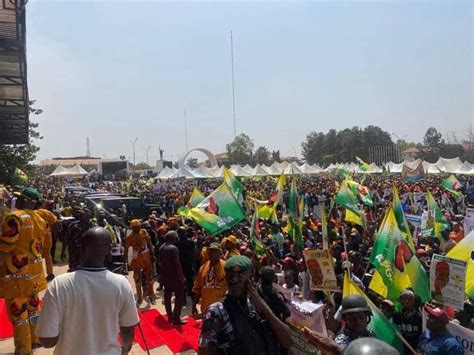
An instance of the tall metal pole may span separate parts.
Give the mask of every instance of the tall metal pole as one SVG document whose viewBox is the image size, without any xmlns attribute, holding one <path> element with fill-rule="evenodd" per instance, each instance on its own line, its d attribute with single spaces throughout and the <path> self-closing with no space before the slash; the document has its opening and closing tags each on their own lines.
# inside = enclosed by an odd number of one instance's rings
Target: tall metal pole
<svg viewBox="0 0 474 355">
<path fill-rule="evenodd" d="M 234 72 L 234 63 L 233 44 L 233 35 L 231 30 L 231 57 L 232 77 L 232 88 L 233 108 L 233 126 L 234 140 L 236 136 L 236 122 L 235 103 L 235 91 Z"/>
<path fill-rule="evenodd" d="M 130 143 L 132 143 L 133 149 L 133 162 L 134 168 L 135 170 L 136 160 L 136 151 L 135 149 L 136 143 L 138 139 L 139 138 L 135 138 L 132 142 L 132 140 L 130 140 Z"/>
<path fill-rule="evenodd" d="M 185 132 L 185 139 L 186 153 L 188 150 L 188 140 L 187 125 L 187 121 L 186 110 L 184 110 L 184 116 Z"/>
</svg>

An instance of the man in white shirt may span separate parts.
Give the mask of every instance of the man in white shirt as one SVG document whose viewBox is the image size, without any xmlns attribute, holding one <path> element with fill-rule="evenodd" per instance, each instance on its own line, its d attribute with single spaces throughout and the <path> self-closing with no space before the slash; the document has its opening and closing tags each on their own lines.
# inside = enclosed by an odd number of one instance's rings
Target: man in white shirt
<svg viewBox="0 0 474 355">
<path fill-rule="evenodd" d="M 37 331 L 40 341 L 45 348 L 55 347 L 54 354 L 79 354 L 83 355 L 126 354 L 131 350 L 135 326 L 139 321 L 132 290 L 126 278 L 108 271 L 104 266 L 105 257 L 109 251 L 111 242 L 110 235 L 108 231 L 100 227 L 95 227 L 88 230 L 84 235 L 81 242 L 83 261 L 83 265 L 79 270 L 56 277 L 50 284 L 44 298 L 42 311 Z M 117 338 L 120 331 L 122 346 L 121 350 Z"/>
</svg>

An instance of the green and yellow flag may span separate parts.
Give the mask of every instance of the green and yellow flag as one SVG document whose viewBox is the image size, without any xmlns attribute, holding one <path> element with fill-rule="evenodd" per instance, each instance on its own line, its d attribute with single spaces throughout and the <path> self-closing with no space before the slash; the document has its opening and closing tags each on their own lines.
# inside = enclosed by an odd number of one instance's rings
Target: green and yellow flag
<svg viewBox="0 0 474 355">
<path fill-rule="evenodd" d="M 289 216 L 288 220 L 289 234 L 292 238 L 295 244 L 302 248 L 304 247 L 302 239 L 302 221 L 301 206 L 300 201 L 297 190 L 296 181 L 295 177 L 292 176 L 289 198 L 289 203 L 288 208 Z"/>
<path fill-rule="evenodd" d="M 243 196 L 244 186 L 230 170 L 225 167 L 224 166 L 223 175 L 224 181 L 230 188 L 239 202 L 240 203 L 244 202 L 243 201 Z"/>
<path fill-rule="evenodd" d="M 250 238 L 250 239 L 252 247 L 255 251 L 257 255 L 264 255 L 265 253 L 265 249 L 263 243 L 261 242 L 260 235 L 260 229 L 258 219 L 258 211 L 256 207 L 251 221 Z"/>
<path fill-rule="evenodd" d="M 209 233 L 209 234 L 214 235 L 232 227 L 237 224 L 245 218 L 245 213 L 228 185 L 224 183 L 221 185 L 200 203 L 195 207 L 190 210 L 188 216 Z"/>
<path fill-rule="evenodd" d="M 205 197 L 204 196 L 196 186 L 193 190 L 189 200 L 186 205 L 181 207 L 178 209 L 178 213 L 180 216 L 187 217 L 191 208 L 196 207 L 199 203 L 203 201 Z"/>
<path fill-rule="evenodd" d="M 327 219 L 327 214 L 326 207 L 323 203 L 321 214 L 322 237 L 323 245 L 323 249 L 329 249 L 329 240 L 328 236 Z"/>
<path fill-rule="evenodd" d="M 346 184 L 341 184 L 341 185 L 338 192 L 336 196 L 335 202 L 339 205 L 349 210 L 355 214 L 360 217 L 362 213 L 358 205 L 358 201 L 356 197 L 353 193 L 347 186 Z"/>
<path fill-rule="evenodd" d="M 356 160 L 358 161 L 359 165 L 359 167 L 360 171 L 364 172 L 368 171 L 369 165 L 369 164 L 365 162 L 360 158 L 356 156 Z"/>
<path fill-rule="evenodd" d="M 389 209 L 385 216 L 381 226 L 378 231 L 371 256 L 370 263 L 375 266 L 376 270 L 369 286 L 373 291 L 385 298 L 396 301 L 403 290 L 407 288 L 411 288 L 416 289 L 423 302 L 429 301 L 431 297 L 429 287 L 429 280 L 414 252 L 400 230 L 393 209 Z"/>
<path fill-rule="evenodd" d="M 441 239 L 441 232 L 445 229 L 449 227 L 449 225 L 434 198 L 430 191 L 427 191 L 427 201 L 429 212 L 434 219 L 434 225 L 432 229 L 431 235 L 433 235 L 439 239 Z"/>
<path fill-rule="evenodd" d="M 260 218 L 267 219 L 272 218 L 272 222 L 278 222 L 276 216 L 276 212 L 277 206 L 281 203 L 283 196 L 285 181 L 285 175 L 281 174 L 277 182 L 275 189 L 270 197 L 265 204 L 260 205 L 258 209 L 258 213 Z"/>
<path fill-rule="evenodd" d="M 360 184 L 355 181 L 350 179 L 346 179 L 343 183 L 345 183 L 350 189 L 354 195 L 355 196 L 359 198 L 362 203 L 366 206 L 371 207 L 373 206 L 373 200 L 368 188 Z"/>
<path fill-rule="evenodd" d="M 458 197 L 460 196 L 460 192 L 458 191 L 460 187 L 460 183 L 459 182 L 454 175 L 452 175 L 447 178 L 447 179 L 443 181 L 442 186 L 442 187 L 448 191 L 453 195 L 456 197 Z"/>
<path fill-rule="evenodd" d="M 368 328 L 373 331 L 378 338 L 394 347 L 402 354 L 404 350 L 403 342 L 401 340 L 400 335 L 395 327 L 371 301 L 365 294 L 349 277 L 345 272 L 343 284 L 343 298 L 352 295 L 360 295 L 366 300 L 372 313 L 372 316 Z"/>
<path fill-rule="evenodd" d="M 14 179 L 15 179 L 21 182 L 21 184 L 25 185 L 28 184 L 29 180 L 29 178 L 26 173 L 17 167 L 14 172 Z"/>
</svg>

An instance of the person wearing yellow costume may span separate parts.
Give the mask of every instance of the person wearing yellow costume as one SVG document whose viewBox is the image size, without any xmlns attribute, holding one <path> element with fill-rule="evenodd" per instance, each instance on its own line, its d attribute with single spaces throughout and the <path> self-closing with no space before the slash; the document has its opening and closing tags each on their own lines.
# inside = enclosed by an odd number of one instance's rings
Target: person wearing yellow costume
<svg viewBox="0 0 474 355">
<path fill-rule="evenodd" d="M 227 290 L 227 286 L 225 278 L 224 267 L 225 261 L 221 259 L 222 253 L 222 249 L 218 243 L 211 243 L 207 249 L 209 260 L 204 263 L 199 270 L 197 277 L 196 277 L 193 289 L 193 297 L 192 314 L 197 317 L 198 313 L 196 306 L 200 299 L 201 301 L 201 313 L 203 313 L 209 305 L 217 301 L 223 297 Z"/>
<path fill-rule="evenodd" d="M 4 217 L 0 239 L 0 297 L 5 299 L 9 318 L 14 330 L 15 353 L 23 354 L 31 353 L 32 349 L 38 345 L 39 340 L 36 334 L 36 325 L 39 312 L 39 302 L 38 293 L 46 288 L 47 283 L 44 275 L 41 250 L 46 230 L 46 224 L 33 210 L 41 198 L 38 192 L 31 188 L 25 188 L 18 196 L 16 203 L 17 210 L 8 214 Z"/>
<path fill-rule="evenodd" d="M 54 225 L 58 222 L 56 216 L 50 211 L 45 208 L 40 208 L 43 207 L 43 203 L 40 203 L 35 211 L 46 223 L 47 227 L 43 244 L 43 255 L 45 259 L 46 268 L 47 274 L 47 281 L 50 281 L 54 279 L 53 268 L 53 263 L 51 251 L 52 245 L 52 232 Z"/>
<path fill-rule="evenodd" d="M 140 227 L 140 221 L 135 219 L 130 222 L 130 226 L 132 233 L 127 236 L 125 240 L 125 255 L 129 254 L 129 248 L 133 248 L 133 255 L 132 259 L 129 263 L 132 270 L 137 292 L 137 306 L 141 304 L 143 300 L 142 285 L 142 272 L 143 272 L 147 285 L 147 292 L 151 303 L 155 305 L 155 295 L 153 289 L 153 264 L 154 260 L 152 250 L 151 240 L 147 232 Z"/>
<path fill-rule="evenodd" d="M 233 256 L 241 255 L 237 247 L 238 241 L 237 243 L 237 239 L 233 234 L 222 240 L 221 243 L 222 248 L 226 251 L 224 257 L 225 261 Z"/>
</svg>

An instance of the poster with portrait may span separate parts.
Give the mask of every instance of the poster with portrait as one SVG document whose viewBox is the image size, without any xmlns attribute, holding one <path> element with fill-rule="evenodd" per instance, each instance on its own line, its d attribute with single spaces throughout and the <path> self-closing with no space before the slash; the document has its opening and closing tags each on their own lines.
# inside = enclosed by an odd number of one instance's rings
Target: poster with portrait
<svg viewBox="0 0 474 355">
<path fill-rule="evenodd" d="M 311 278 L 311 290 L 338 291 L 336 276 L 335 275 L 331 252 L 325 248 L 324 250 L 318 249 L 305 249 L 303 252 L 308 272 Z"/>
<path fill-rule="evenodd" d="M 448 306 L 458 309 L 463 309 L 465 296 L 465 283 L 467 263 L 464 261 L 435 254 L 433 254 L 430 270 L 430 288 L 433 300 Z"/>
<path fill-rule="evenodd" d="M 466 208 L 466 210 L 464 220 L 464 225 L 465 235 L 469 234 L 470 232 L 474 230 L 474 208 Z"/>
</svg>

